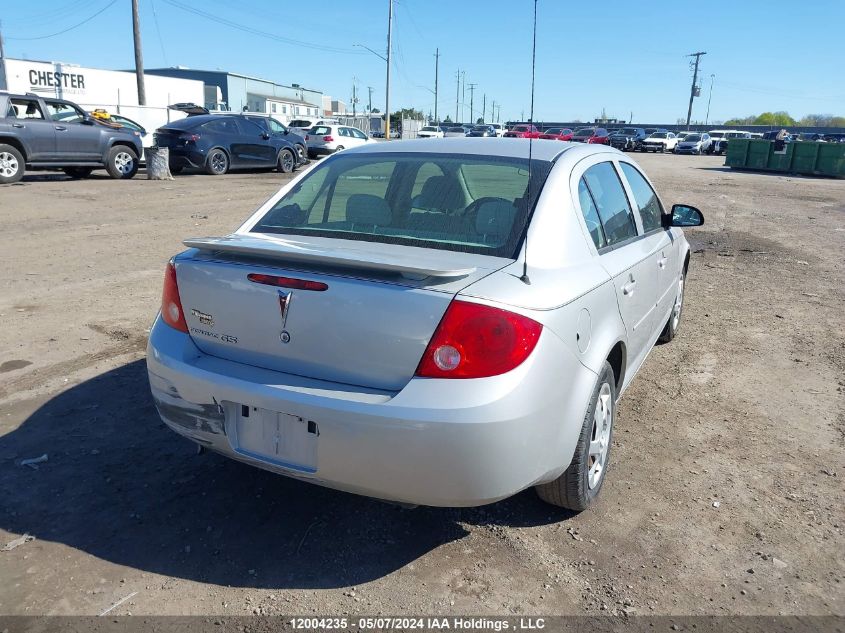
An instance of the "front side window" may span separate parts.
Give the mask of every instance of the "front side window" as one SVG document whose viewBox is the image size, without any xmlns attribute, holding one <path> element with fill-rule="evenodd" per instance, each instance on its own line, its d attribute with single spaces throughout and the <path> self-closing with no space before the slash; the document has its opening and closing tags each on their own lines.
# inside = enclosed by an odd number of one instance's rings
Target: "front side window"
<svg viewBox="0 0 845 633">
<path fill-rule="evenodd" d="M 511 258 L 515 257 L 532 209 L 551 167 L 548 161 L 532 160 L 530 199 L 527 159 L 474 155 L 385 153 L 376 155 L 343 154 L 314 168 L 252 228 L 251 232 L 287 235 L 308 235 L 475 253 Z"/>
<path fill-rule="evenodd" d="M 287 132 L 287 128 L 277 120 L 270 117 L 267 121 L 269 125 L 270 129 L 273 133 L 282 134 Z"/>
<path fill-rule="evenodd" d="M 584 174 L 584 179 L 595 203 L 598 214 L 600 218 L 608 246 L 612 246 L 625 241 L 637 235 L 634 217 L 618 175 L 611 162 L 603 162 L 590 167 Z"/>
<path fill-rule="evenodd" d="M 50 101 L 45 101 L 48 111 L 52 120 L 59 122 L 70 123 L 77 123 L 81 121 L 85 118 L 85 113 L 80 109 L 66 102 Z"/>
<path fill-rule="evenodd" d="M 642 175 L 632 164 L 621 163 L 622 170 L 632 190 L 635 202 L 639 209 L 645 233 L 662 228 L 661 218 L 663 211 L 656 193 Z"/>
</svg>

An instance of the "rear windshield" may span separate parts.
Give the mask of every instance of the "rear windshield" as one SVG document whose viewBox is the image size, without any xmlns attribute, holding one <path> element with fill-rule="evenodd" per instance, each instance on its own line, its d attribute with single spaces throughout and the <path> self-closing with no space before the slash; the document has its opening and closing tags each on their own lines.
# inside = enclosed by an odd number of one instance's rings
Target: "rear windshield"
<svg viewBox="0 0 845 633">
<path fill-rule="evenodd" d="M 254 233 L 314 236 L 404 245 L 515 258 L 532 209 L 550 169 L 551 162 L 532 160 L 530 195 L 528 159 L 474 155 L 419 153 L 381 153 L 377 155 L 343 154 L 314 168 L 250 230 Z"/>
<path fill-rule="evenodd" d="M 465 131 L 465 129 L 461 127 L 452 127 L 447 129 L 448 132 L 460 132 L 464 133 Z"/>
<path fill-rule="evenodd" d="M 289 123 L 290 128 L 291 127 L 305 128 L 309 128 L 313 125 L 311 120 L 294 120 Z"/>
<path fill-rule="evenodd" d="M 553 128 L 545 131 L 545 134 L 554 135 L 560 135 L 561 133 L 561 129 L 557 128 Z"/>
<path fill-rule="evenodd" d="M 307 134 L 316 136 L 321 135 L 328 135 L 332 133 L 331 127 L 325 126 L 315 126 L 309 130 Z"/>
<path fill-rule="evenodd" d="M 684 141 L 697 142 L 701 140 L 701 136 L 697 134 L 689 134 L 684 137 Z"/>
<path fill-rule="evenodd" d="M 576 130 L 574 134 L 576 136 L 592 136 L 595 132 L 595 128 L 581 128 L 577 130 Z"/>
</svg>

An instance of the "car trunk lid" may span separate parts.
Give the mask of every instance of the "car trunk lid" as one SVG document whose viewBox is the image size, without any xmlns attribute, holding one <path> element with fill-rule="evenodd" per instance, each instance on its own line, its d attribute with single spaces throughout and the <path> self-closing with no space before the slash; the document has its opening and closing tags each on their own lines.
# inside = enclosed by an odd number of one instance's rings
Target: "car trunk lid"
<svg viewBox="0 0 845 633">
<path fill-rule="evenodd" d="M 429 341 L 455 293 L 514 260 L 446 251 L 393 245 L 322 238 L 297 239 L 239 234 L 226 237 L 193 239 L 184 242 L 195 249 L 175 259 L 181 301 L 191 336 L 201 352 L 251 365 L 317 379 L 388 390 L 399 390 L 411 379 Z"/>
</svg>

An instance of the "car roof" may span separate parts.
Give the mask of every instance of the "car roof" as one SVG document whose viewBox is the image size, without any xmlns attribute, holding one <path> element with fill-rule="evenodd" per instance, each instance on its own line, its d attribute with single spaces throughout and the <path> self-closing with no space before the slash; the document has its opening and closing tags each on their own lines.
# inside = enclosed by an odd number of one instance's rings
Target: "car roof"
<svg viewBox="0 0 845 633">
<path fill-rule="evenodd" d="M 422 153 L 461 154 L 518 158 L 528 159 L 530 154 L 532 159 L 547 161 L 553 161 L 564 153 L 583 156 L 607 152 L 619 156 L 621 152 L 603 145 L 562 142 L 554 140 L 507 138 L 509 139 L 485 139 L 473 137 L 452 137 L 443 139 L 402 140 L 397 142 L 368 144 L 344 151 L 345 154 L 384 153 Z"/>
</svg>

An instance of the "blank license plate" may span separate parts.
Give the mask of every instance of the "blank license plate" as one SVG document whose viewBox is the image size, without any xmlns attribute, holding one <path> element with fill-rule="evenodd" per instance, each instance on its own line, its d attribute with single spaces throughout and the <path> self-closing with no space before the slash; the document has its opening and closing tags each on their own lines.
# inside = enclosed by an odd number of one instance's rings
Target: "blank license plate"
<svg viewBox="0 0 845 633">
<path fill-rule="evenodd" d="M 242 454 L 287 468 L 312 473 L 317 471 L 317 449 L 319 432 L 316 423 L 299 417 L 265 409 L 240 404 L 237 408 L 236 433 L 236 450 Z"/>
</svg>

